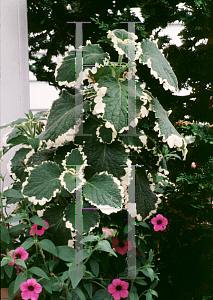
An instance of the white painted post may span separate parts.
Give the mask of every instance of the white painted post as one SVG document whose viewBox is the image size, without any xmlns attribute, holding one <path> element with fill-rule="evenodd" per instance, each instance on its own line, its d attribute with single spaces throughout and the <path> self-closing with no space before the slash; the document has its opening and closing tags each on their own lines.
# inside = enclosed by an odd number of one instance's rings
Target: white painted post
<svg viewBox="0 0 213 300">
<path fill-rule="evenodd" d="M 29 74 L 28 51 L 28 40 L 27 17 L 27 0 L 0 0 L 0 21 L 1 25 L 0 32 L 0 49 L 1 53 L 0 70 L 1 68 L 0 79 L 1 84 L 0 91 L 0 123 L 1 125 L 9 123 L 14 120 L 24 116 L 24 113 L 28 112 L 30 106 L 29 87 Z M 9 151 L 9 153 L 5 155 L 4 159 L 0 166 L 0 173 L 4 175 L 7 173 L 6 165 L 13 154 L 13 151 Z M 0 143 L 3 147 L 2 137 L 6 134 L 6 130 L 0 132 Z M 5 184 L 8 186 L 11 182 L 9 177 L 7 176 Z"/>
</svg>

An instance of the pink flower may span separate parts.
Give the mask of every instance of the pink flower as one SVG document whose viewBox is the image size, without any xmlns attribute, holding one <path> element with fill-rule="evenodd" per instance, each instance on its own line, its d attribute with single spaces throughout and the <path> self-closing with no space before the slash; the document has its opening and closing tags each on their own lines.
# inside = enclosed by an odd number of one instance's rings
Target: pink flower
<svg viewBox="0 0 213 300">
<path fill-rule="evenodd" d="M 119 279 L 115 279 L 111 282 L 113 283 L 109 285 L 107 289 L 110 294 L 112 294 L 112 295 L 115 300 L 119 300 L 120 298 L 124 298 L 128 297 L 129 293 L 129 291 L 127 290 L 129 286 L 129 283 L 124 281 L 122 281 Z"/>
<path fill-rule="evenodd" d="M 107 234 L 105 235 L 104 239 L 105 239 L 112 235 L 113 233 L 111 229 L 107 228 L 102 228 L 102 232 Z"/>
<path fill-rule="evenodd" d="M 124 240 L 120 242 L 118 239 L 118 236 L 116 236 L 112 238 L 112 248 L 113 248 L 119 253 L 122 255 L 125 255 L 123 254 L 127 253 L 128 248 L 128 244 L 127 239 Z M 129 242 L 129 249 L 130 251 L 132 247 L 132 243 L 130 242 Z"/>
<path fill-rule="evenodd" d="M 42 286 L 38 283 L 37 282 L 36 280 L 32 278 L 33 279 L 28 279 L 27 281 L 22 283 L 20 286 L 20 290 L 22 291 L 21 295 L 22 299 L 28 300 L 29 299 L 33 300 L 37 300 L 39 296 L 39 294 L 42 290 Z"/>
<path fill-rule="evenodd" d="M 159 231 L 159 230 L 163 231 L 166 227 L 167 223 L 168 225 L 168 220 L 160 214 L 157 214 L 159 215 L 155 215 L 157 216 L 153 218 L 152 217 L 151 222 L 154 226 L 154 231 Z"/>
<path fill-rule="evenodd" d="M 194 168 L 194 170 L 197 166 L 195 162 L 192 162 L 191 164 L 191 168 Z"/>
<path fill-rule="evenodd" d="M 33 233 L 38 235 L 40 236 L 44 234 L 44 231 L 48 229 L 49 227 L 49 225 L 47 221 L 43 220 L 47 226 L 47 228 L 40 226 L 42 225 L 35 224 L 32 226 L 32 230 L 30 230 L 30 235 L 33 235 Z"/>
<path fill-rule="evenodd" d="M 11 256 L 14 251 L 13 258 L 15 262 L 18 259 L 26 260 L 28 258 L 29 254 L 29 253 L 25 251 L 23 247 L 19 247 L 15 250 L 13 250 L 9 251 L 9 253 Z M 14 262 L 9 262 L 8 265 L 14 265 Z M 17 265 L 19 265 L 18 263 Z"/>
</svg>

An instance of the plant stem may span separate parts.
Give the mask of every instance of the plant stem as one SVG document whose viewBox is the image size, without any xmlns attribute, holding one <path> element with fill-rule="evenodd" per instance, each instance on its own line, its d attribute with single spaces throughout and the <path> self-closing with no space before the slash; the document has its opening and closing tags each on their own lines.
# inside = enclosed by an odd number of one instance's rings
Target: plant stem
<svg viewBox="0 0 213 300">
<path fill-rule="evenodd" d="M 121 65 L 122 61 L 123 55 L 119 55 L 118 61 L 118 65 Z"/>
<path fill-rule="evenodd" d="M 2 177 L 2 189 L 0 193 L 1 207 L 1 213 L 2 223 L 4 220 L 3 205 L 3 196 L 4 182 L 4 178 L 2 175 L 1 179 Z"/>
<path fill-rule="evenodd" d="M 90 281 L 99 285 L 105 289 L 108 289 L 99 283 L 95 281 L 92 280 Z"/>
</svg>

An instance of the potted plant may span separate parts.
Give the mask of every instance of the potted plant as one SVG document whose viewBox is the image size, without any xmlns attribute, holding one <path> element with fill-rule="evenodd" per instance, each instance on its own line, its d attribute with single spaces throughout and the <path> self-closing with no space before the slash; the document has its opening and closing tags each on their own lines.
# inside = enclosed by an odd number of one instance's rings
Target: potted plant
<svg viewBox="0 0 213 300">
<path fill-rule="evenodd" d="M 168 114 L 144 83 L 134 79 L 137 63 L 146 65 L 164 88 L 173 91 L 177 90 L 177 80 L 169 64 L 160 51 L 155 43 L 147 39 L 136 43 L 137 36 L 122 29 L 109 31 L 107 36 L 118 53 L 118 63 L 111 62 L 109 54 L 104 52 L 99 45 L 90 43 L 78 49 L 71 47 L 65 55 L 59 59 L 55 74 L 57 82 L 64 87 L 59 98 L 53 102 L 51 109 L 48 113 L 26 114 L 26 119 L 20 119 L 2 127 L 12 127 L 11 132 L 7 136 L 7 145 L 2 150 L 3 156 L 11 147 L 21 145 L 10 161 L 9 174 L 14 180 L 9 188 L 4 188 L 1 193 L 2 217 L 2 278 L 9 286 L 9 299 L 13 299 L 14 295 L 20 290 L 22 299 L 122 299 L 151 299 L 158 294 L 155 290 L 159 279 L 157 271 L 154 267 L 154 252 L 146 247 L 146 237 L 151 229 L 164 231 L 169 221 L 161 214 L 154 215 L 162 196 L 164 186 L 169 184 L 166 162 L 169 156 L 186 155 L 186 142 L 169 121 Z M 79 50 L 83 55 L 83 73 L 76 68 L 76 54 Z M 8 215 L 3 215 L 3 208 L 15 203 L 15 209 Z M 153 229 L 144 221 L 152 216 Z M 171 149 L 165 153 L 165 143 Z"/>
</svg>

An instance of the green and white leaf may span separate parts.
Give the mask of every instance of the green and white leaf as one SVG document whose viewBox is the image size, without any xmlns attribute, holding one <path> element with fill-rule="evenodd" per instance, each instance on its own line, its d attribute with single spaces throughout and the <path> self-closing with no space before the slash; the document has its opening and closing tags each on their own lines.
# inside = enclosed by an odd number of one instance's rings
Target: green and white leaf
<svg viewBox="0 0 213 300">
<path fill-rule="evenodd" d="M 96 140 L 91 139 L 86 141 L 84 145 L 83 150 L 87 158 L 87 163 L 90 165 L 85 168 L 85 176 L 90 177 L 99 172 L 106 171 L 116 177 L 119 178 L 125 175 L 124 165 L 125 165 L 128 158 L 128 154 L 122 146 L 120 142 L 116 141 L 110 144 L 105 143 L 101 143 Z"/>
<path fill-rule="evenodd" d="M 86 79 L 86 78 L 85 74 L 76 74 L 76 51 L 75 49 L 72 45 L 69 52 L 65 53 L 65 57 L 59 56 L 58 58 L 58 62 L 55 73 L 56 80 L 59 82 L 59 85 L 66 85 L 70 87 L 74 85 L 76 80 L 79 84 L 82 84 L 84 79 Z M 100 64 L 104 65 L 108 63 L 109 58 L 109 54 L 105 53 L 99 45 L 97 44 L 91 45 L 93 44 L 86 44 L 88 45 L 82 47 L 83 65 L 83 69 L 85 70 L 87 66 L 95 66 L 96 64 L 100 65 Z M 77 49 L 78 52 L 81 49 Z"/>
<path fill-rule="evenodd" d="M 168 112 L 164 109 L 160 103 L 157 98 L 153 98 L 151 101 L 152 106 L 155 113 L 156 119 L 157 117 L 156 125 L 154 128 L 154 130 L 159 132 L 158 137 L 162 136 L 163 138 L 163 142 L 167 142 L 167 143 L 171 149 L 175 146 L 182 149 L 184 156 L 184 158 L 187 152 L 186 146 L 187 148 L 187 144 L 183 137 L 178 132 L 174 127 L 170 121 L 168 117 L 169 116 L 169 112 Z"/>
<path fill-rule="evenodd" d="M 70 94 L 64 89 L 60 98 L 54 101 L 51 108 L 43 138 L 47 143 L 47 147 L 49 148 L 52 146 L 58 146 L 62 145 L 66 141 L 73 141 L 75 135 L 78 131 L 81 122 L 80 117 L 78 120 L 74 120 L 76 115 L 80 116 L 83 112 L 82 113 L 81 105 L 75 105 L 75 95 Z M 83 102 L 84 109 L 89 110 L 88 101 Z"/>
<path fill-rule="evenodd" d="M 16 152 L 12 159 L 10 160 L 8 165 L 7 166 L 9 175 L 12 176 L 12 177 L 14 180 L 24 182 L 24 181 L 28 174 L 27 169 L 20 161 L 23 161 L 24 163 L 28 153 L 33 149 L 29 148 L 27 148 L 23 147 L 16 151 Z"/>
<path fill-rule="evenodd" d="M 160 51 L 155 43 L 147 39 L 144 39 L 141 43 L 142 53 L 143 53 L 139 59 L 139 63 L 146 64 L 151 70 L 151 75 L 153 75 L 157 80 L 158 78 L 161 85 L 162 83 L 165 90 L 169 90 L 173 92 L 176 92 L 178 88 L 178 82 L 176 77 L 169 63 Z"/>
<path fill-rule="evenodd" d="M 120 132 L 123 128 L 128 126 L 128 117 L 127 119 L 128 112 L 127 108 L 128 94 L 128 81 L 118 82 L 113 76 L 109 75 L 104 77 L 100 79 L 98 87 L 101 88 L 105 87 L 107 89 L 103 96 L 99 97 L 101 101 L 95 99 L 97 105 L 103 105 L 100 107 L 104 108 L 98 113 L 103 113 L 103 119 L 111 123 L 114 127 L 117 132 Z M 96 105 L 92 114 L 97 114 Z"/>
<path fill-rule="evenodd" d="M 126 30 L 122 29 L 116 29 L 112 31 L 109 30 L 108 33 L 107 38 L 111 38 L 114 47 L 120 56 L 121 55 L 125 54 L 129 59 L 133 61 L 136 59 L 138 59 L 141 53 L 141 49 L 139 48 L 140 46 L 134 41 L 138 38 L 137 37 L 134 33 L 127 32 Z M 137 53 L 135 56 L 136 47 L 137 46 Z"/>
<path fill-rule="evenodd" d="M 87 181 L 83 188 L 83 193 L 85 197 L 85 199 L 98 208 L 104 213 L 107 214 L 111 214 L 112 212 L 116 212 L 122 209 L 121 207 L 124 188 L 120 185 L 120 181 L 116 178 L 106 172 L 102 172 L 94 175 L 91 179 Z"/>
<path fill-rule="evenodd" d="M 60 179 L 62 186 L 71 193 L 78 189 L 84 184 L 85 180 L 83 174 L 83 168 L 84 170 L 86 163 L 87 165 L 86 157 L 82 151 L 82 147 L 78 146 L 80 147 L 78 149 L 74 149 L 70 152 L 68 152 L 65 158 L 66 159 L 62 161 L 62 165 L 64 166 L 65 170 L 61 175 L 59 179 Z"/>
<path fill-rule="evenodd" d="M 55 197 L 57 192 L 61 189 L 61 186 L 59 178 L 61 174 L 61 170 L 60 168 L 56 163 L 52 162 L 43 162 L 42 164 L 37 166 L 31 171 L 30 175 L 23 184 L 23 194 L 28 197 L 29 197 L 29 201 L 33 202 L 35 204 L 39 203 L 37 204 L 43 205 L 52 199 L 52 197 Z"/>
</svg>

